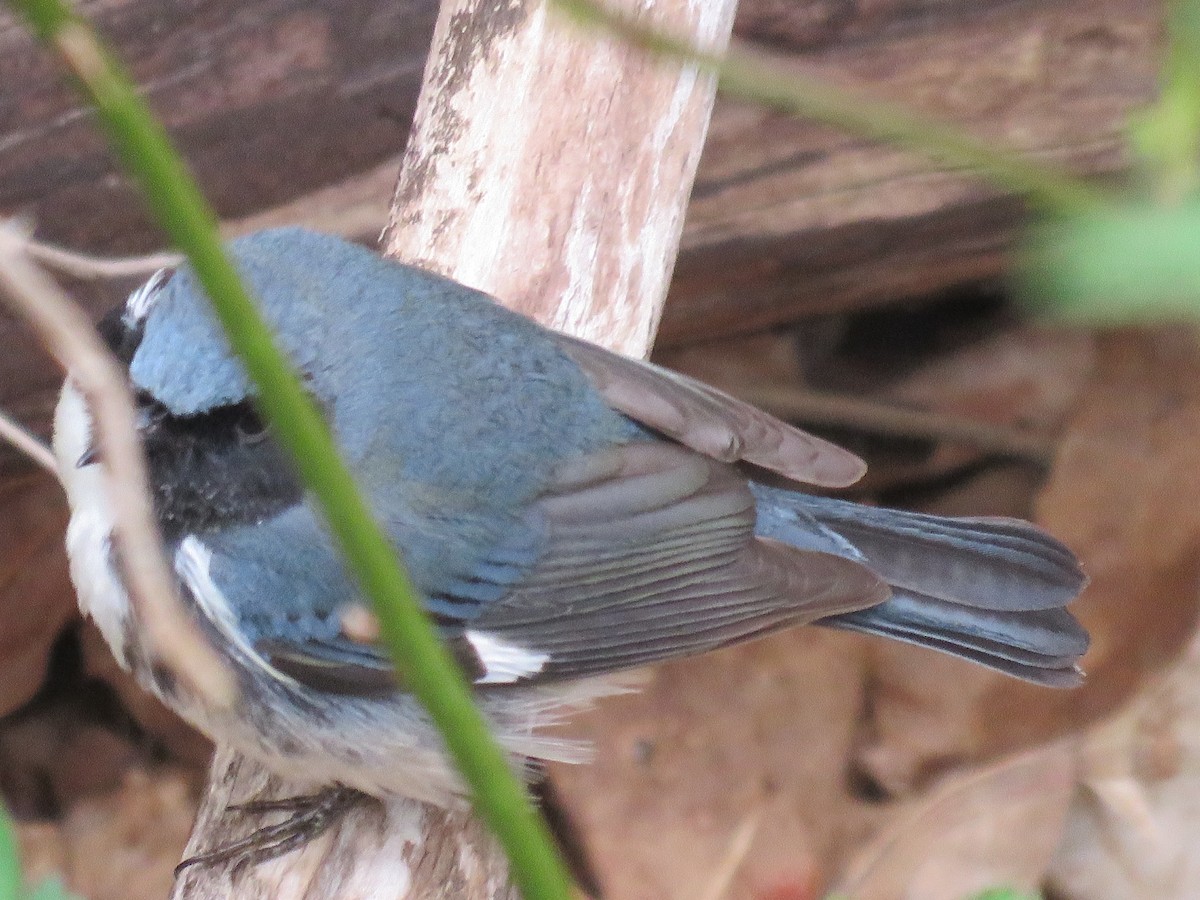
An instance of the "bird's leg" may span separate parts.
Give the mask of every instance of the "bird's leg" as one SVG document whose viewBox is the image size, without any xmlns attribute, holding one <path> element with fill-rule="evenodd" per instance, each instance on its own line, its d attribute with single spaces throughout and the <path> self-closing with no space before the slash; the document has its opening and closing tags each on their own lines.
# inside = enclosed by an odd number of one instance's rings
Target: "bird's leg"
<svg viewBox="0 0 1200 900">
<path fill-rule="evenodd" d="M 341 785 L 334 785 L 314 794 L 271 800 L 254 800 L 228 806 L 226 810 L 259 815 L 274 812 L 286 812 L 291 814 L 281 822 L 259 828 L 245 837 L 183 860 L 175 869 L 175 876 L 194 865 L 211 866 L 233 861 L 235 869 L 248 865 L 256 865 L 278 857 L 300 847 L 317 838 L 335 824 L 354 806 L 369 795 Z"/>
</svg>

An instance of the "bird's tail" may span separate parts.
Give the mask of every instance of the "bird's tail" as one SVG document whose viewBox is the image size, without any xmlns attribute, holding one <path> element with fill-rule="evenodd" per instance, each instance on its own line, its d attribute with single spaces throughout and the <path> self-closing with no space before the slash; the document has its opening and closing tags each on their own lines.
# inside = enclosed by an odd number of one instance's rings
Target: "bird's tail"
<svg viewBox="0 0 1200 900">
<path fill-rule="evenodd" d="M 1088 634 L 1064 607 L 1078 595 L 1087 581 L 1073 555 L 1066 547 L 1030 523 L 1009 518 L 951 518 L 872 507 L 755 485 L 759 514 L 758 534 L 804 547 L 853 557 L 880 574 L 892 587 L 892 597 L 877 606 L 820 620 L 817 624 L 886 636 L 950 653 L 1025 680 L 1056 687 L 1077 685 L 1083 676 L 1076 664 L 1088 647 Z"/>
</svg>

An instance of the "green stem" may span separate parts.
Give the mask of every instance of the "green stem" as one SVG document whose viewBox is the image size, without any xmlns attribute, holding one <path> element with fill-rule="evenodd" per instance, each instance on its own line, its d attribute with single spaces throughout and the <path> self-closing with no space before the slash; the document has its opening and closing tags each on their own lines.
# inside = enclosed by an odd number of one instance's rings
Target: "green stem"
<svg viewBox="0 0 1200 900">
<path fill-rule="evenodd" d="M 132 81 L 101 45 L 91 28 L 58 0 L 13 0 L 42 40 L 55 49 L 77 77 L 128 170 L 141 185 L 151 209 L 179 249 L 187 255 L 235 349 L 258 388 L 258 398 L 323 512 L 350 566 L 378 613 L 384 638 L 401 678 L 428 710 L 471 789 L 476 807 L 499 839 L 510 859 L 513 879 L 527 900 L 568 898 L 570 882 L 547 831 L 473 701 L 469 685 L 424 616 L 419 600 L 391 545 L 361 497 L 323 421 L 280 352 L 217 237 L 216 218 L 164 132 L 135 91 Z"/>
<path fill-rule="evenodd" d="M 1106 191 L 1061 172 L 1031 162 L 1011 152 L 1000 151 L 943 122 L 922 118 L 909 109 L 865 96 L 749 54 L 731 50 L 723 57 L 697 49 L 685 40 L 640 25 L 589 0 L 549 0 L 553 4 L 586 26 L 603 28 L 651 52 L 690 63 L 717 74 L 722 91 L 796 115 L 810 117 L 877 140 L 893 143 L 955 165 L 967 167 L 1004 188 L 1027 195 L 1032 202 L 1055 214 L 1079 213 L 1109 207 L 1114 200 Z"/>
</svg>

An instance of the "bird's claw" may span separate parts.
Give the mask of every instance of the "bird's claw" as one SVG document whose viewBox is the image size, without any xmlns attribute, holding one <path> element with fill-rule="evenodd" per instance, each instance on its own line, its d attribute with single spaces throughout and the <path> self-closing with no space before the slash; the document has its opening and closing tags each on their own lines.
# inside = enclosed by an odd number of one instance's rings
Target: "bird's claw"
<svg viewBox="0 0 1200 900">
<path fill-rule="evenodd" d="M 244 837 L 183 860 L 175 869 L 175 877 L 194 866 L 215 866 L 232 862 L 234 871 L 277 858 L 314 840 L 335 824 L 366 795 L 359 791 L 336 784 L 315 794 L 268 800 L 255 800 L 229 805 L 226 811 L 257 815 L 286 811 L 290 815 L 281 822 L 261 827 Z"/>
</svg>

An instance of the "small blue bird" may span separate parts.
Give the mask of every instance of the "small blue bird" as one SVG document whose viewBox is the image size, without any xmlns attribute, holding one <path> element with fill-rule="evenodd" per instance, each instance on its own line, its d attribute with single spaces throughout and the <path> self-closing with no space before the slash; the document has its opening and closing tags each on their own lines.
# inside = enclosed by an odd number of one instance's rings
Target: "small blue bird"
<svg viewBox="0 0 1200 900">
<path fill-rule="evenodd" d="M 237 264 L 331 429 L 437 626 L 466 669 L 502 744 L 517 757 L 576 760 L 580 748 L 543 732 L 568 708 L 607 690 L 602 675 L 716 648 L 804 622 L 883 635 L 944 651 L 1042 685 L 1074 686 L 1088 637 L 1065 607 L 1084 586 L 1082 571 L 1068 549 L 1029 523 L 1001 518 L 947 518 L 863 506 L 767 484 L 764 472 L 827 488 L 850 485 L 865 469 L 854 455 L 694 380 L 547 330 L 463 285 L 390 261 L 335 237 L 290 228 L 260 232 L 231 243 Z M 340 559 L 320 515 L 256 408 L 254 389 L 219 329 L 192 271 L 155 274 L 101 330 L 127 370 L 136 398 L 159 524 L 189 607 L 238 678 L 242 698 L 233 710 L 214 710 L 186 693 L 148 657 L 114 563 L 112 533 L 87 405 L 68 379 L 56 413 L 55 444 L 73 511 L 66 541 L 81 608 L 96 621 L 119 661 L 161 698 L 213 738 L 258 758 L 283 775 L 442 804 L 455 803 L 463 789 L 428 718 L 394 675 L 385 653 L 347 625 L 364 601 Z"/>
</svg>

